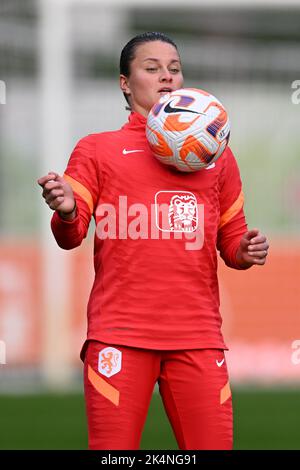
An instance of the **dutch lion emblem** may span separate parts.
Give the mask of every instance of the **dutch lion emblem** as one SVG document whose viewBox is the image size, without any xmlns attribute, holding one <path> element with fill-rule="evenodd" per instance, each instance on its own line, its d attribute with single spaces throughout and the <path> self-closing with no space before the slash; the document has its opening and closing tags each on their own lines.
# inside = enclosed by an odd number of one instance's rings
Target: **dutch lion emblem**
<svg viewBox="0 0 300 470">
<path fill-rule="evenodd" d="M 98 371 L 103 375 L 107 377 L 111 377 L 113 375 L 117 373 L 121 370 L 122 360 L 122 352 L 117 349 L 113 347 L 106 347 L 99 352 L 98 367 Z"/>
<path fill-rule="evenodd" d="M 196 230 L 198 222 L 197 211 L 197 202 L 195 196 L 192 194 L 175 194 L 171 199 L 169 207 L 169 211 L 168 215 L 170 228 L 172 232 L 173 231 L 192 232 Z"/>
</svg>

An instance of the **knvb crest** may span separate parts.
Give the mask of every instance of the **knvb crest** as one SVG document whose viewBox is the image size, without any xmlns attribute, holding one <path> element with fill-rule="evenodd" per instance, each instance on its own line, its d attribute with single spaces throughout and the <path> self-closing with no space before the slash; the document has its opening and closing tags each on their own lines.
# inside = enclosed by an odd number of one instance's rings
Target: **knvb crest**
<svg viewBox="0 0 300 470">
<path fill-rule="evenodd" d="M 190 233 L 196 231 L 198 224 L 198 214 L 197 199 L 193 193 L 186 191 L 159 191 L 155 196 L 156 225 L 159 230 L 170 232 L 181 232 Z M 163 209 L 167 209 L 167 217 L 163 217 L 166 210 Z"/>
<path fill-rule="evenodd" d="M 121 370 L 122 362 L 122 352 L 117 349 L 113 347 L 106 347 L 99 352 L 98 367 L 98 371 L 103 375 L 107 377 L 111 377 L 117 373 Z"/>
</svg>

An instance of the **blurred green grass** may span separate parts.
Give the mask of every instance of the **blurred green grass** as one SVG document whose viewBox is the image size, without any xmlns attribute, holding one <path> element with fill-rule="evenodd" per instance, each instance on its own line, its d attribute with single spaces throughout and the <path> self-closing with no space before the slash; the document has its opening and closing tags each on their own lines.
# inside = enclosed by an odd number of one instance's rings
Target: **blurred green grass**
<svg viewBox="0 0 300 470">
<path fill-rule="evenodd" d="M 78 394 L 58 395 L 50 394 L 40 395 L 0 395 L 1 424 L 0 437 L 0 449 L 87 449 L 87 438 L 84 400 L 82 395 Z M 236 388 L 233 392 L 233 397 L 235 421 L 235 449 L 300 449 L 299 426 L 300 409 L 299 404 L 299 389 L 240 389 Z M 141 449 L 178 449 L 163 408 L 159 394 L 154 394 L 150 407 L 142 439 Z"/>
</svg>

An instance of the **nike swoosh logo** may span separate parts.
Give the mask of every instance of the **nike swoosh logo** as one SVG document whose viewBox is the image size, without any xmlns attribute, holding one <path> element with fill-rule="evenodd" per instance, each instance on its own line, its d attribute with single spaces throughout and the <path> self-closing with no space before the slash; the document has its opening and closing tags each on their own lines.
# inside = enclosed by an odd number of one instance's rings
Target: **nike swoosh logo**
<svg viewBox="0 0 300 470">
<path fill-rule="evenodd" d="M 215 167 L 215 163 L 212 163 L 212 164 L 206 167 L 205 169 L 207 170 L 211 169 Z"/>
<path fill-rule="evenodd" d="M 220 367 L 223 365 L 225 359 L 224 358 L 219 362 L 217 359 L 216 362 L 217 366 Z"/>
<path fill-rule="evenodd" d="M 196 114 L 201 115 L 205 115 L 205 113 L 198 112 L 185 108 L 181 108 L 173 107 L 170 105 L 174 102 L 172 101 L 170 102 L 168 102 L 164 109 L 165 112 L 169 114 L 174 113 L 183 112 L 187 112 Z"/>
<path fill-rule="evenodd" d="M 130 153 L 144 152 L 144 150 L 136 149 L 138 150 L 129 150 L 123 149 L 122 153 L 124 154 L 122 155 L 132 154 Z"/>
</svg>

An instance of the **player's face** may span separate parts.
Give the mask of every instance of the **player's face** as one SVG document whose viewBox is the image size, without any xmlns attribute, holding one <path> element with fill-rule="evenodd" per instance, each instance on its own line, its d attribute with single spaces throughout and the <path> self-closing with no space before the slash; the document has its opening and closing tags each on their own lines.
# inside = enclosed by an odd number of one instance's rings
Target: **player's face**
<svg viewBox="0 0 300 470">
<path fill-rule="evenodd" d="M 123 92 L 128 94 L 132 110 L 141 114 L 147 116 L 153 105 L 165 94 L 180 88 L 183 86 L 183 78 L 180 60 L 177 50 L 173 45 L 160 41 L 154 41 L 141 44 L 135 49 L 135 56 L 130 65 L 130 77 L 120 75 L 120 86 Z"/>
</svg>

